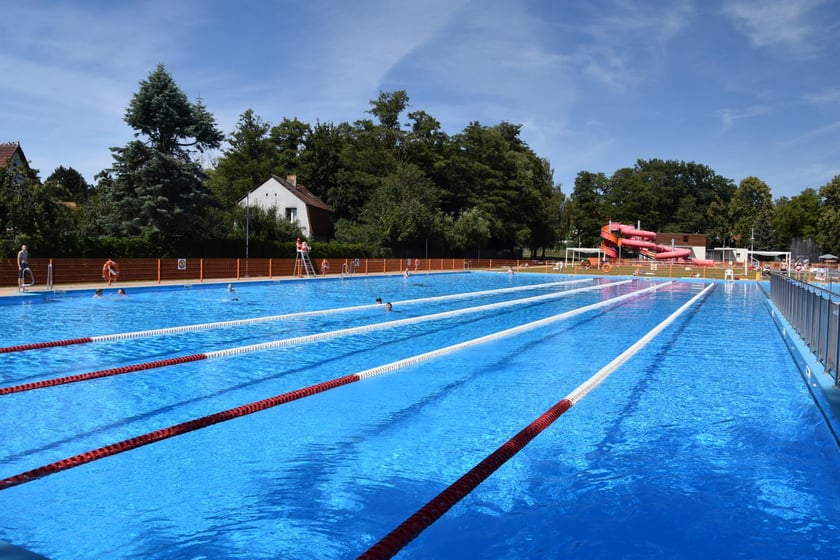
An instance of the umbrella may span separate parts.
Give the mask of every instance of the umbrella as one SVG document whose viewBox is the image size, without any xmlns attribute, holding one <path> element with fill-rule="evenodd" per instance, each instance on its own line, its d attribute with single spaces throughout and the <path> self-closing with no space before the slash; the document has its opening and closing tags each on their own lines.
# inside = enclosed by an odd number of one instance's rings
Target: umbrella
<svg viewBox="0 0 840 560">
<path fill-rule="evenodd" d="M 824 254 L 820 256 L 819 255 L 819 260 L 836 260 L 839 258 L 838 257 L 832 254 Z"/>
</svg>

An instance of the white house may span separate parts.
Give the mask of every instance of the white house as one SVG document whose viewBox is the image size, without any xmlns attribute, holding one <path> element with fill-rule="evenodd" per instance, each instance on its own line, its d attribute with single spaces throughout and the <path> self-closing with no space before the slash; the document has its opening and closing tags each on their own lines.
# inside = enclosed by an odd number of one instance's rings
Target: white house
<svg viewBox="0 0 840 560">
<path fill-rule="evenodd" d="M 325 240 L 329 239 L 333 236 L 334 216 L 334 210 L 302 185 L 297 183 L 296 176 L 290 175 L 285 179 L 272 174 L 270 178 L 255 189 L 239 200 L 238 204 L 243 207 L 257 207 L 268 210 L 276 207 L 278 216 L 285 218 L 292 222 L 298 222 L 305 236 L 310 239 Z"/>
</svg>

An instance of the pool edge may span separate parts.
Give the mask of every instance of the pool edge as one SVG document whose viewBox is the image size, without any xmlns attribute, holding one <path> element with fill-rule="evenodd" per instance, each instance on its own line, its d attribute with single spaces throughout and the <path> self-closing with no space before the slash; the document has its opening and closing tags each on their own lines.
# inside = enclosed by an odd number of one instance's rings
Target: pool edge
<svg viewBox="0 0 840 560">
<path fill-rule="evenodd" d="M 794 359 L 794 361 L 814 400 L 821 412 L 839 448 L 840 446 L 840 389 L 834 385 L 834 378 L 826 371 L 825 367 L 809 349 L 765 293 L 765 302 L 768 306 L 771 317 L 774 321 L 786 346 Z"/>
</svg>

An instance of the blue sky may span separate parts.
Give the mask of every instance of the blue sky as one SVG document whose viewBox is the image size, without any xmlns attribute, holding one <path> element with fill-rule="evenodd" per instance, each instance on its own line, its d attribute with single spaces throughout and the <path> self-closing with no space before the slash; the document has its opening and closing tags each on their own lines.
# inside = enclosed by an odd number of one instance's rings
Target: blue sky
<svg viewBox="0 0 840 560">
<path fill-rule="evenodd" d="M 564 194 L 571 194 L 578 171 L 612 172 L 650 158 L 698 162 L 737 182 L 753 175 L 769 184 L 774 197 L 798 195 L 804 188 L 819 188 L 840 173 L 840 47 L 840 3 L 833 0 L 276 0 L 225 2 L 213 0 L 90 1 L 0 0 L 0 142 L 18 141 L 43 180 L 59 165 L 76 168 L 92 183 L 94 174 L 111 165 L 110 147 L 126 145 L 134 136 L 122 117 L 140 82 L 161 62 L 192 101 L 200 97 L 226 135 L 232 131 L 241 113 L 250 108 L 271 124 L 294 116 L 313 125 L 316 121 L 349 122 L 370 117 L 366 112 L 380 91 L 407 90 L 412 110 L 423 110 L 439 120 L 447 134 L 457 134 L 472 120 L 489 126 L 504 121 L 522 124 L 521 138 L 540 156 L 549 160 Z"/>
</svg>

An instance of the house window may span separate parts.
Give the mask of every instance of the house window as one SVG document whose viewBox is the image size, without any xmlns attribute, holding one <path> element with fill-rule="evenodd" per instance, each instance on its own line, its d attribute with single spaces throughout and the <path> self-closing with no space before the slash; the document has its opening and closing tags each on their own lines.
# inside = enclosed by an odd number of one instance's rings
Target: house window
<svg viewBox="0 0 840 560">
<path fill-rule="evenodd" d="M 293 222 L 297 220 L 297 208 L 293 207 L 289 208 L 285 208 L 285 215 L 287 220 L 291 222 Z"/>
</svg>

